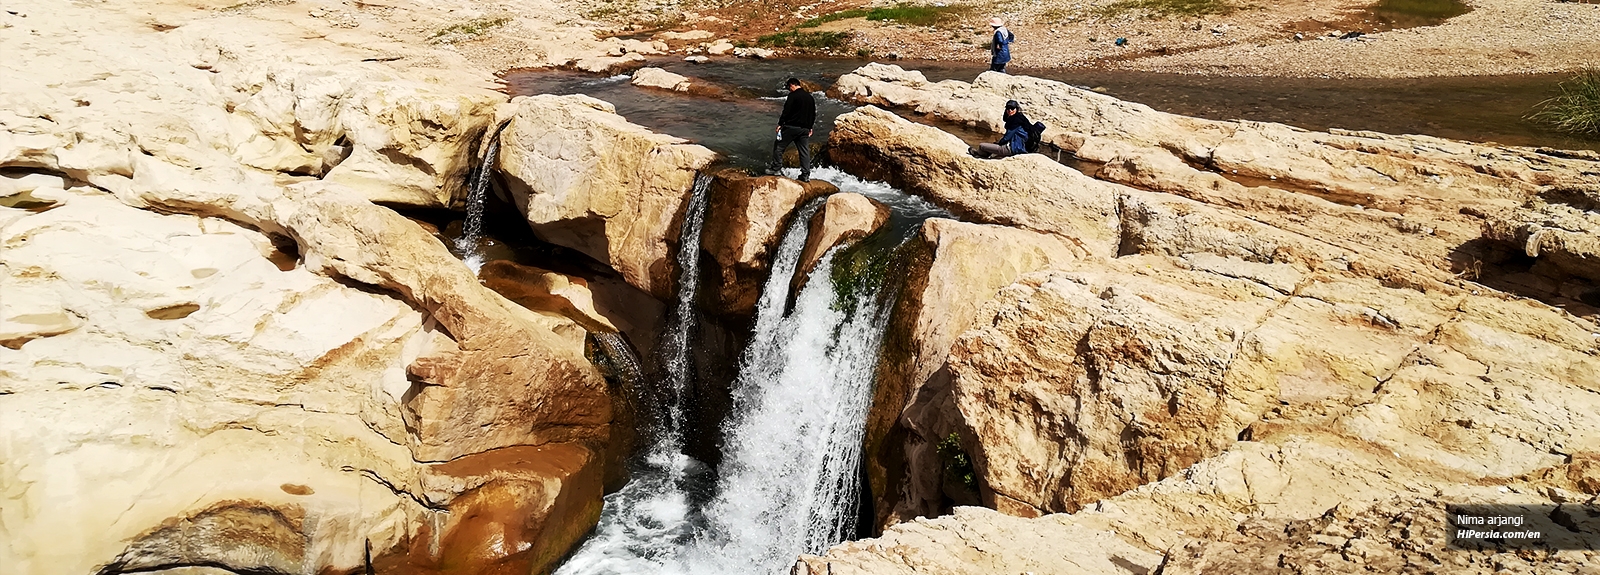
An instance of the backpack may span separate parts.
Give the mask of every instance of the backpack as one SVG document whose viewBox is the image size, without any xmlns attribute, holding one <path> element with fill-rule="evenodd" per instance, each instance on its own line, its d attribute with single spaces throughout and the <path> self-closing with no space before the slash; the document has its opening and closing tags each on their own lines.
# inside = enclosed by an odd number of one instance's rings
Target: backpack
<svg viewBox="0 0 1600 575">
<path fill-rule="evenodd" d="M 1026 153 L 1036 153 L 1042 141 L 1042 134 L 1047 127 L 1041 122 L 1035 122 L 1033 125 L 1028 127 L 1028 135 L 1024 147 Z"/>
</svg>

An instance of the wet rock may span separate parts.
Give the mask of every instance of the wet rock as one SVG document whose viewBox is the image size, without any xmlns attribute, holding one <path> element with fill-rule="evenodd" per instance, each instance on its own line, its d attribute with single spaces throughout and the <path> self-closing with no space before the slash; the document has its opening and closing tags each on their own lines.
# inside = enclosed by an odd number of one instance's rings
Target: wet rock
<svg viewBox="0 0 1600 575">
<path fill-rule="evenodd" d="M 819 179 L 805 184 L 788 178 L 772 176 L 751 177 L 738 170 L 725 170 L 718 173 L 712 187 L 702 244 L 718 270 L 715 290 L 719 313 L 731 316 L 746 316 L 754 312 L 762 284 L 771 265 L 771 256 L 783 230 L 797 210 L 808 201 L 838 191 L 835 186 Z"/>
<path fill-rule="evenodd" d="M 653 88 L 681 92 L 686 92 L 690 89 L 691 80 L 687 77 L 666 71 L 660 68 L 646 67 L 634 72 L 631 83 L 635 86 Z"/>
<path fill-rule="evenodd" d="M 618 328 L 595 310 L 593 299 L 585 280 L 503 260 L 487 262 L 479 271 L 479 277 L 484 285 L 507 299 L 533 311 L 549 313 L 568 318 L 592 332 L 614 333 Z"/>
<path fill-rule="evenodd" d="M 799 293 L 817 264 L 830 249 L 870 235 L 886 222 L 890 214 L 887 207 L 860 194 L 848 193 L 837 193 L 830 196 L 821 210 L 811 218 L 807 242 L 801 254 L 791 293 Z"/>
<path fill-rule="evenodd" d="M 703 64 L 709 62 L 711 58 L 704 56 L 689 56 L 684 59 L 685 61 L 697 64 Z"/>
<path fill-rule="evenodd" d="M 671 296 L 675 279 L 669 242 L 685 208 L 697 172 L 715 157 L 710 150 L 674 137 L 653 133 L 616 115 L 611 105 L 585 96 L 536 96 L 517 99 L 515 115 L 503 133 L 499 166 L 514 199 L 536 233 L 545 241 L 576 249 L 616 269 L 632 285 L 663 300 Z"/>
</svg>

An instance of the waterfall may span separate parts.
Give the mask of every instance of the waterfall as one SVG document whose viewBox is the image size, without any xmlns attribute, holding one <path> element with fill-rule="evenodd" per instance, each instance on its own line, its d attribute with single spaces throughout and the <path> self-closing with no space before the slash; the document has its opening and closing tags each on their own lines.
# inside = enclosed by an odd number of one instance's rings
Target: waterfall
<svg viewBox="0 0 1600 575">
<path fill-rule="evenodd" d="M 487 192 L 497 159 L 500 145 L 500 131 L 505 125 L 501 125 L 492 136 L 482 160 L 473 172 L 468 185 L 468 196 L 466 201 L 467 215 L 460 234 L 455 241 L 456 251 L 461 254 L 465 263 L 476 273 L 484 263 L 483 255 L 479 251 L 478 244 L 483 232 L 483 218 Z"/>
<path fill-rule="evenodd" d="M 864 182 L 830 169 L 817 169 L 813 174 L 887 203 L 895 214 L 878 239 L 828 252 L 787 311 L 791 281 L 808 235 L 809 221 L 825 202 L 820 197 L 800 209 L 780 239 L 758 305 L 751 340 L 740 360 L 722 463 L 716 474 L 683 453 L 682 429 L 675 424 L 664 426 L 660 439 L 647 449 L 627 487 L 607 497 L 601 519 L 592 537 L 557 571 L 557 575 L 714 574 L 786 574 L 799 554 L 819 552 L 854 533 L 864 424 L 880 347 L 893 301 L 881 284 L 888 273 L 841 276 L 835 260 L 870 261 L 881 271 L 894 247 L 914 232 L 921 220 L 940 213 L 923 202 L 880 184 Z M 680 296 L 666 344 L 673 400 L 682 401 L 689 372 L 687 362 L 698 260 L 698 235 L 704 208 L 698 187 L 681 233 L 697 240 L 680 244 Z"/>
<path fill-rule="evenodd" d="M 697 175 L 680 231 L 677 259 L 680 267 L 678 281 L 678 296 L 672 312 L 663 346 L 663 360 L 667 373 L 667 385 L 664 390 L 667 395 L 661 403 L 664 408 L 664 434 L 676 441 L 681 440 L 682 424 L 691 371 L 690 344 L 697 315 L 695 309 L 699 280 L 700 247 L 705 214 L 709 201 L 710 186 L 714 178 L 707 173 Z M 674 446 L 681 448 L 681 441 Z"/>
</svg>

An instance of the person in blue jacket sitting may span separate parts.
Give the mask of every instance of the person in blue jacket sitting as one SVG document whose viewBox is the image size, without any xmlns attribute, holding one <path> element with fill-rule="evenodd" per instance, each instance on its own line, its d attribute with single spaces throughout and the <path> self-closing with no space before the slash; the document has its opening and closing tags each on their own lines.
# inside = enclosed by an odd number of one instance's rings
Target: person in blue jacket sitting
<svg viewBox="0 0 1600 575">
<path fill-rule="evenodd" d="M 980 158 L 996 159 L 1024 153 L 1032 125 L 1020 110 L 1020 103 L 1014 100 L 1009 100 L 1005 105 L 1004 115 L 1005 119 L 1005 133 L 997 143 L 981 143 L 975 155 Z"/>
</svg>

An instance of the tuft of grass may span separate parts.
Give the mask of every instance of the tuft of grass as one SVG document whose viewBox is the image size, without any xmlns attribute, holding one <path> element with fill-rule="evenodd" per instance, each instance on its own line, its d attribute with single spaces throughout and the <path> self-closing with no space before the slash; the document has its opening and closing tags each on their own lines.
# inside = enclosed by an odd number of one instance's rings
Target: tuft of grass
<svg viewBox="0 0 1600 575">
<path fill-rule="evenodd" d="M 436 43 L 465 41 L 477 38 L 495 28 L 503 26 L 513 19 L 509 16 L 486 16 L 438 29 L 428 37 L 428 41 Z"/>
<path fill-rule="evenodd" d="M 1537 105 L 1526 119 L 1544 124 L 1561 131 L 1588 136 L 1600 136 L 1600 68 L 1589 68 L 1581 71 L 1573 77 L 1559 84 L 1560 94 Z"/>
<path fill-rule="evenodd" d="M 757 46 L 780 48 L 794 48 L 802 50 L 832 50 L 842 48 L 851 36 L 847 32 L 803 32 L 796 30 L 762 36 L 757 39 Z"/>
<path fill-rule="evenodd" d="M 1234 12 L 1238 9 L 1224 0 L 1118 0 L 1120 1 L 1094 9 L 1095 13 L 1103 17 L 1111 17 L 1134 11 L 1141 11 L 1150 17 L 1180 16 L 1223 15 Z"/>
<path fill-rule="evenodd" d="M 899 4 L 894 6 L 869 9 L 855 9 L 827 14 L 802 22 L 796 28 L 814 28 L 826 23 L 851 18 L 864 18 L 870 21 L 887 21 L 919 26 L 931 26 L 964 16 L 971 10 L 967 6 L 928 6 L 905 4 Z"/>
</svg>

